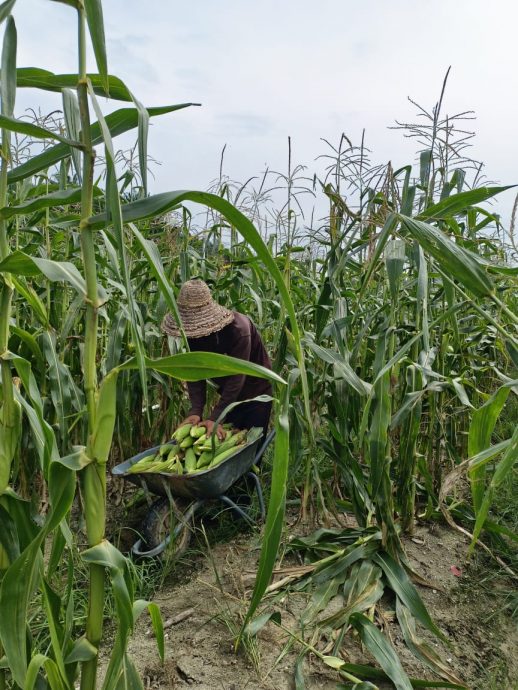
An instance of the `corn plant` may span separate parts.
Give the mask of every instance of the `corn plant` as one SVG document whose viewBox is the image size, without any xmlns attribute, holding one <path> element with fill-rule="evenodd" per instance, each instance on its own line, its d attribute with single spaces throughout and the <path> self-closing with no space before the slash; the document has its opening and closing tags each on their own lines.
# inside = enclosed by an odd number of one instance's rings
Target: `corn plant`
<svg viewBox="0 0 518 690">
<path fill-rule="evenodd" d="M 501 239 L 499 219 L 483 205 L 505 188 L 481 185 L 480 166 L 469 161 L 462 135 L 456 139 L 453 119 L 441 115 L 442 98 L 423 127 L 405 125 L 423 146 L 417 170 L 372 164 L 364 140 L 356 147 L 345 136 L 322 157 L 325 169 L 312 186 L 290 154 L 286 173 L 266 172 L 259 181 L 233 185 L 222 172 L 211 192 L 187 191 L 149 195 L 147 188 L 147 131 L 149 119 L 193 104 L 145 108 L 121 81 L 108 73 L 100 0 L 65 0 L 78 17 L 78 70 L 66 75 L 16 66 L 15 1 L 0 4 L 5 30 L 1 61 L 0 264 L 0 660 L 0 685 L 72 687 L 79 677 L 83 689 L 95 687 L 106 605 L 105 584 L 111 584 L 118 628 L 103 687 L 141 684 L 125 648 L 136 619 L 147 606 L 163 653 L 159 614 L 151 603 L 135 601 L 128 563 L 106 536 L 106 476 L 109 463 L 166 438 L 186 407 L 180 382 L 235 372 L 266 376 L 276 383 L 276 441 L 269 507 L 256 583 L 242 635 L 259 628 L 256 612 L 269 582 L 281 539 L 287 490 L 300 499 L 304 517 L 353 512 L 359 528 L 328 530 L 291 543 L 314 568 L 295 585 L 310 594 L 301 629 L 335 631 L 333 656 L 316 653 L 350 683 L 390 679 L 404 688 L 410 684 L 388 643 L 365 615 L 385 592 L 394 599 L 398 621 L 408 647 L 453 687 L 462 685 L 418 637 L 416 622 L 442 638 L 405 571 L 404 534 L 413 532 L 417 518 L 463 520 L 475 542 L 504 535 L 489 514 L 492 498 L 516 462 L 516 436 L 493 443 L 497 421 L 515 387 L 518 358 L 516 270 Z M 175 295 L 180 283 L 196 276 L 208 281 L 217 300 L 253 316 L 272 352 L 275 374 L 220 357 L 187 353 L 184 339 L 163 339 L 159 327 L 166 310 L 177 315 Z M 63 585 L 64 566 L 78 547 L 69 527 L 78 484 L 87 537 L 81 557 L 89 572 L 86 625 L 73 627 L 74 582 Z M 17 88 L 42 88 L 61 96 L 63 117 L 26 120 L 14 115 Z M 352 626 L 383 669 L 353 668 L 341 661 L 341 649 Z M 28 612 L 38 599 L 50 622 L 45 647 L 27 633 Z M 316 227 L 303 215 L 302 198 L 318 194 L 329 204 L 328 218 Z M 115 151 L 116 136 L 137 129 L 138 160 Z M 472 496 L 459 511 L 454 484 L 467 472 Z M 334 593 L 343 597 L 343 612 L 331 620 L 323 619 L 325 604 Z M 123 102 L 124 106 L 104 116 L 98 95 Z M 92 43 L 98 73 L 87 72 L 86 45 Z M 298 676 L 308 645 L 302 632 Z M 204 208 L 198 229 L 193 204 Z"/>
<path fill-rule="evenodd" d="M 135 239 L 168 307 L 179 318 L 173 293 L 154 245 L 142 235 L 134 223 L 168 211 L 186 198 L 210 205 L 232 220 L 268 266 L 283 295 L 299 349 L 295 313 L 281 275 L 253 225 L 230 204 L 216 196 L 193 192 L 146 196 L 147 126 L 150 118 L 191 104 L 146 110 L 120 80 L 108 74 L 101 3 L 97 0 L 66 2 L 78 17 L 78 74 L 55 75 L 42 69 L 16 68 L 16 33 L 14 19 L 9 15 L 15 3 L 11 0 L 1 5 L 0 18 L 7 21 L 2 57 L 1 92 L 2 109 L 1 228 L 0 270 L 1 274 L 2 332 L 0 344 L 2 382 L 0 488 L 2 529 L 0 606 L 1 610 L 0 637 L 5 655 L 0 675 L 3 688 L 7 677 L 18 686 L 33 687 L 38 676 L 52 688 L 74 687 L 80 666 L 81 689 L 97 688 L 97 665 L 104 624 L 106 574 L 111 582 L 119 626 L 103 686 L 118 687 L 122 681 L 141 688 L 134 666 L 126 651 L 128 638 L 138 616 L 148 607 L 156 630 L 160 655 L 164 653 L 159 614 L 153 603 L 135 600 L 126 558 L 105 538 L 106 512 L 106 471 L 116 422 L 118 378 L 121 373 L 136 371 L 145 405 L 148 401 L 147 370 L 188 381 L 238 372 L 267 377 L 283 386 L 284 382 L 278 375 L 249 363 L 207 353 L 184 353 L 152 360 L 146 355 L 142 315 L 132 293 L 130 265 L 126 249 L 125 226 Z M 88 545 L 81 558 L 89 567 L 88 606 L 85 630 L 76 637 L 69 616 L 73 604 L 70 587 L 63 602 L 51 583 L 66 548 L 75 548 L 67 521 L 76 491 L 76 475 L 79 482 Z M 15 289 L 38 312 L 43 328 L 41 335 L 49 367 L 49 379 L 41 382 L 45 394 L 50 386 L 60 436 L 58 444 L 55 428 L 47 422 L 44 403 L 29 361 L 9 349 L 11 306 Z M 20 441 L 22 407 L 29 422 L 50 504 L 40 528 L 27 521 L 28 511 L 10 485 L 12 464 Z M 125 321 L 132 338 L 135 356 L 121 363 L 119 347 L 101 347 L 99 316 L 107 319 L 106 308 L 110 296 L 99 273 L 99 235 L 116 278 Z M 66 135 L 15 118 L 13 112 L 17 86 L 62 92 Z M 138 126 L 142 199 L 121 205 L 112 137 Z M 58 296 L 58 317 L 68 312 L 70 287 L 77 292 L 67 333 L 76 333 L 82 342 L 80 357 L 65 365 L 57 351 L 51 314 L 27 279 Z M 35 589 L 41 591 L 50 629 L 50 652 L 34 653 L 26 633 L 29 603 Z M 59 141 L 10 170 L 10 132 Z M 13 233 L 28 219 L 37 226 L 42 219 L 48 255 L 42 259 L 38 244 L 12 251 Z M 82 265 L 82 274 L 73 262 L 51 259 L 50 232 L 58 227 L 72 232 L 74 257 Z M 133 103 L 134 109 L 122 109 L 105 117 L 96 98 L 98 93 Z M 61 423 L 74 394 L 76 398 L 77 445 L 70 449 L 71 428 Z M 105 158 L 105 188 L 94 185 L 96 146 L 103 143 Z M 99 73 L 87 73 L 86 54 L 89 32 Z M 38 354 L 39 345 L 31 333 L 16 326 L 18 337 Z M 71 364 L 81 371 L 82 391 L 67 385 Z M 36 185 L 33 194 L 26 196 L 27 183 L 39 176 L 47 177 L 46 190 Z M 59 184 L 49 186 L 46 170 L 59 164 Z M 43 549 L 49 538 L 53 539 L 48 564 L 43 563 Z M 104 361 L 104 377 L 98 377 L 98 360 Z M 24 238 L 24 231 L 15 234 L 17 247 Z M 65 283 L 66 287 L 51 288 L 50 283 Z M 280 443 L 287 433 L 280 427 Z"/>
</svg>

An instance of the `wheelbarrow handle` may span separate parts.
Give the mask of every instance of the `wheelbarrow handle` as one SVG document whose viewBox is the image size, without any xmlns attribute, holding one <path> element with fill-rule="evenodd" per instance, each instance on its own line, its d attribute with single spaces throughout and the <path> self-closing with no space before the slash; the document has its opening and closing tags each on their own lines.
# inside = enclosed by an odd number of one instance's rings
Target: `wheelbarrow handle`
<svg viewBox="0 0 518 690">
<path fill-rule="evenodd" d="M 262 445 L 256 454 L 255 459 L 255 465 L 260 461 L 266 450 L 269 446 L 273 440 L 275 436 L 275 431 L 273 428 L 268 434 L 265 439 Z"/>
</svg>

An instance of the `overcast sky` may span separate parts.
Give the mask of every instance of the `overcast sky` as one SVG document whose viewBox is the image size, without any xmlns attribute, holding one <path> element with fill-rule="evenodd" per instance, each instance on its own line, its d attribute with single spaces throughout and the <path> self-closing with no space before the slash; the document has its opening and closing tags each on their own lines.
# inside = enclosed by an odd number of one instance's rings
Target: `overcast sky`
<svg viewBox="0 0 518 690">
<path fill-rule="evenodd" d="M 375 162 L 393 161 L 395 167 L 413 161 L 414 146 L 399 132 L 387 129 L 396 120 L 415 120 L 415 109 L 407 100 L 408 95 L 430 110 L 437 99 L 447 67 L 452 66 L 443 112 L 452 113 L 469 109 L 476 111 L 473 157 L 485 162 L 486 177 L 507 184 L 518 182 L 516 125 L 518 121 L 518 52 L 516 48 L 518 4 L 512 0 L 321 0 L 197 0 L 193 3 L 170 0 L 104 0 L 109 72 L 120 77 L 146 106 L 195 101 L 203 105 L 154 119 L 148 152 L 161 163 L 150 185 L 153 192 L 182 188 L 204 188 L 217 176 L 221 149 L 226 143 L 225 173 L 240 181 L 269 168 L 286 170 L 288 135 L 292 138 L 294 160 L 313 170 L 315 158 L 326 151 L 321 137 L 337 143 L 342 131 L 359 144 L 363 127 Z M 37 66 L 57 72 L 76 71 L 76 14 L 68 6 L 44 0 L 18 0 L 13 12 L 18 26 L 18 66 Z M 44 111 L 60 107 L 60 96 L 27 91 L 18 100 L 17 115 L 30 103 L 39 103 Z M 514 194 L 508 191 L 499 204 L 505 222 L 508 218 Z"/>
</svg>

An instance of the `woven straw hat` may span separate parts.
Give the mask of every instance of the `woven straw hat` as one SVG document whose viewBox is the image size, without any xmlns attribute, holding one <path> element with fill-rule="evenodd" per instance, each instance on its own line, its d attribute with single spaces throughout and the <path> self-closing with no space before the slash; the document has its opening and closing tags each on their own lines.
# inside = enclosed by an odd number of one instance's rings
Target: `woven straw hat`
<svg viewBox="0 0 518 690">
<path fill-rule="evenodd" d="M 217 304 L 212 298 L 209 287 L 204 281 L 196 279 L 185 282 L 181 287 L 177 303 L 184 331 L 188 338 L 198 338 L 210 335 L 222 329 L 234 320 L 234 313 Z M 172 314 L 167 314 L 162 323 L 162 329 L 167 335 L 179 336 L 180 332 L 177 324 Z"/>
</svg>

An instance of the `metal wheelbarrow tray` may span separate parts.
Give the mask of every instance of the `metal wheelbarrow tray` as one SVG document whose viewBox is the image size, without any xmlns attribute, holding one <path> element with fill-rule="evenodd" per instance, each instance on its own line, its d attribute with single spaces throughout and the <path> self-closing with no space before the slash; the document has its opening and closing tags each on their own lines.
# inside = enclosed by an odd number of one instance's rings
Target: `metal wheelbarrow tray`
<svg viewBox="0 0 518 690">
<path fill-rule="evenodd" d="M 142 458 L 158 450 L 158 446 L 145 450 L 113 468 L 112 473 L 143 488 L 147 496 L 152 493 L 162 497 L 150 506 L 143 528 L 145 538 L 139 538 L 132 547 L 132 554 L 137 557 L 151 557 L 160 556 L 172 541 L 176 544 L 176 556 L 185 550 L 188 545 L 195 515 L 205 504 L 217 501 L 222 502 L 237 515 L 252 525 L 255 521 L 247 509 L 239 506 L 226 493 L 237 480 L 245 476 L 251 481 L 257 494 L 261 519 L 265 518 L 265 508 L 260 481 L 256 474 L 250 471 L 253 464 L 258 462 L 273 439 L 275 432 L 271 431 L 263 441 L 261 428 L 251 428 L 248 433 L 246 444 L 237 448 L 235 452 L 215 467 L 191 474 L 181 475 L 165 473 L 128 473 L 128 469 Z M 167 519 L 171 520 L 173 512 L 178 521 L 175 526 L 169 525 L 164 533 L 161 528 L 166 524 Z M 189 506 L 182 508 L 178 507 L 178 500 L 186 500 Z"/>
<path fill-rule="evenodd" d="M 258 457 L 257 449 L 261 441 L 262 429 L 255 427 L 248 432 L 246 444 L 237 448 L 235 453 L 228 457 L 215 467 L 191 474 L 180 475 L 165 473 L 127 473 L 130 467 L 143 458 L 159 450 L 160 445 L 145 450 L 113 468 L 112 473 L 148 490 L 154 494 L 165 497 L 178 497 L 190 499 L 209 499 L 221 497 L 238 479 L 249 471 Z"/>
</svg>

